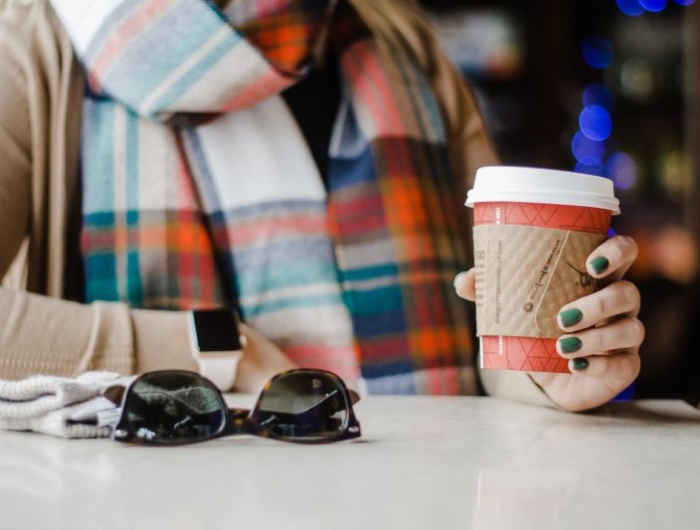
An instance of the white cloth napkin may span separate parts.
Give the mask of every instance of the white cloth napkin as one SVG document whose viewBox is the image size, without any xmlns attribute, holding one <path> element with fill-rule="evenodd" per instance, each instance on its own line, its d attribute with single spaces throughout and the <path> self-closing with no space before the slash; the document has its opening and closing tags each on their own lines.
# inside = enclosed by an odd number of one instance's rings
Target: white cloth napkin
<svg viewBox="0 0 700 530">
<path fill-rule="evenodd" d="M 117 373 L 92 371 L 84 373 L 75 378 L 39 375 L 16 381 L 0 380 L 0 429 L 18 431 L 31 431 L 66 438 L 96 438 L 109 436 L 112 425 L 118 417 L 118 406 L 102 396 L 104 390 L 116 384 L 127 385 L 132 378 L 123 376 Z"/>
</svg>

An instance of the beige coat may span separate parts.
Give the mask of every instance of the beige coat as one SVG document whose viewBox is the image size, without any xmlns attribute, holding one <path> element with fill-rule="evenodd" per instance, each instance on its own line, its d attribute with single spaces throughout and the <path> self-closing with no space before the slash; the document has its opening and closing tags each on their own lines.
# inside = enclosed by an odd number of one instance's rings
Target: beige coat
<svg viewBox="0 0 700 530">
<path fill-rule="evenodd" d="M 72 47 L 47 0 L 0 0 L 0 278 L 6 277 L 0 289 L 0 378 L 19 378 L 36 373 L 72 375 L 91 368 L 131 373 L 166 367 L 194 368 L 184 312 L 133 310 L 123 303 L 96 303 L 89 306 L 67 300 L 79 298 L 79 250 L 68 247 L 78 225 L 71 222 L 78 209 L 72 206 L 79 195 L 79 159 L 83 74 L 74 57 Z M 457 173 L 464 177 L 456 195 L 464 197 L 471 177 L 478 166 L 494 163 L 496 158 L 479 113 L 462 79 L 442 55 L 431 31 L 421 18 L 410 15 L 392 21 L 408 45 L 415 51 L 436 91 L 449 126 L 452 160 Z M 489 392 L 547 404 L 548 400 L 524 373 L 492 373 L 484 381 Z M 465 244 L 469 244 L 467 213 L 465 208 Z M 249 348 L 256 349 L 255 337 Z"/>
</svg>

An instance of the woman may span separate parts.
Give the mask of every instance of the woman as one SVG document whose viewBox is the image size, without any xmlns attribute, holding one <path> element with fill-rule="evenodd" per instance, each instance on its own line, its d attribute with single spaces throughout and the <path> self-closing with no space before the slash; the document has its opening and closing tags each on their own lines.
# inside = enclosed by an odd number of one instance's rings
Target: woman
<svg viewBox="0 0 700 530">
<path fill-rule="evenodd" d="M 90 368 L 130 373 L 166 367 L 194 368 L 186 310 L 236 304 L 245 319 L 246 348 L 235 379 L 237 390 L 252 390 L 274 372 L 301 363 L 335 370 L 353 386 L 364 382 L 370 392 L 435 393 L 477 393 L 472 334 L 466 309 L 452 291 L 452 279 L 468 263 L 470 230 L 463 198 L 476 168 L 497 161 L 472 97 L 441 52 L 413 2 L 248 0 L 221 2 L 160 0 L 96 3 L 86 0 L 4 1 L 0 17 L 0 278 L 12 267 L 0 295 L 0 375 L 16 378 L 35 373 L 75 374 Z M 643 328 L 636 319 L 640 299 L 634 286 L 620 281 L 572 305 L 583 317 L 566 330 L 581 338 L 582 347 L 568 357 L 581 358 L 575 375 L 492 372 L 481 377 L 488 393 L 579 411 L 608 401 L 637 376 Z M 591 255 L 608 261 L 605 270 L 588 269 L 599 278 L 619 279 L 636 256 L 634 241 L 616 236 Z M 457 292 L 473 299 L 473 273 L 457 276 Z"/>
</svg>

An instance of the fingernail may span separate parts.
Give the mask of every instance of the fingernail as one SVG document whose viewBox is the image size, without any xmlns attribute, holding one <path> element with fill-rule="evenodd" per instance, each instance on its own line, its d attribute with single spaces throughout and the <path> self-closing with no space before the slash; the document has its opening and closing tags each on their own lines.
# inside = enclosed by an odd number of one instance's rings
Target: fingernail
<svg viewBox="0 0 700 530">
<path fill-rule="evenodd" d="M 559 340 L 559 348 L 562 353 L 570 353 L 578 351 L 582 347 L 582 342 L 579 338 L 575 337 L 567 337 Z"/>
<path fill-rule="evenodd" d="M 600 274 L 606 270 L 609 266 L 609 260 L 604 257 L 596 257 L 590 261 L 591 268 L 593 269 L 596 274 Z"/>
<path fill-rule="evenodd" d="M 577 371 L 582 371 L 586 369 L 589 365 L 588 359 L 584 358 L 576 358 L 571 361 L 572 368 Z"/>
<path fill-rule="evenodd" d="M 577 309 L 569 309 L 558 314 L 561 323 L 563 327 L 569 327 L 574 325 L 579 322 L 582 318 L 582 312 Z"/>
<path fill-rule="evenodd" d="M 461 277 L 463 277 L 466 273 L 464 270 L 456 275 L 453 281 L 453 285 L 455 288 L 456 289 Z"/>
</svg>

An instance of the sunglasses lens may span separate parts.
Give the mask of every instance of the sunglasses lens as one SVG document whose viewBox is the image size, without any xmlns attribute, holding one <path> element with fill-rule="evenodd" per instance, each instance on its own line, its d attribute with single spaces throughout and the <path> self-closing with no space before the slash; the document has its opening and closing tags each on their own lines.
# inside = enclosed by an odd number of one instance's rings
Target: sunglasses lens
<svg viewBox="0 0 700 530">
<path fill-rule="evenodd" d="M 162 372 L 143 376 L 130 387 L 124 406 L 127 412 L 124 418 L 126 422 L 117 428 L 127 429 L 135 438 L 147 443 L 167 445 L 194 442 L 213 437 L 225 427 L 226 417 L 226 407 L 218 391 L 207 381 L 194 374 L 171 372 Z"/>
<path fill-rule="evenodd" d="M 262 396 L 257 412 L 257 418 L 261 427 L 274 437 L 299 441 L 316 441 L 332 439 L 347 428 L 350 407 L 343 388 L 335 378 L 326 374 L 312 371 L 303 371 L 283 375 L 273 381 Z"/>
</svg>

